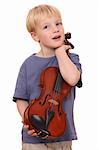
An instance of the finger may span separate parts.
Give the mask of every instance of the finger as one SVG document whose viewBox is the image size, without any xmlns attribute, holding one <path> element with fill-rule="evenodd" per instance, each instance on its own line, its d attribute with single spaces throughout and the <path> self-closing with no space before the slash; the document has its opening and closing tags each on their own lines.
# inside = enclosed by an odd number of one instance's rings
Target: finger
<svg viewBox="0 0 99 150">
<path fill-rule="evenodd" d="M 71 48 L 71 46 L 69 45 L 65 45 L 66 48 Z"/>
<path fill-rule="evenodd" d="M 31 133 L 31 136 L 37 136 L 38 135 L 35 131 L 32 135 Z"/>
<path fill-rule="evenodd" d="M 72 48 L 69 44 L 69 49 L 73 49 Z"/>
<path fill-rule="evenodd" d="M 28 134 L 31 135 L 35 133 L 35 130 L 33 129 L 31 130 L 30 131 L 29 129 Z"/>
<path fill-rule="evenodd" d="M 70 45 L 65 45 L 64 44 L 65 48 L 66 51 L 72 49 Z"/>
<path fill-rule="evenodd" d="M 24 129 L 28 129 L 29 127 L 29 125 L 24 125 L 23 127 Z"/>
</svg>

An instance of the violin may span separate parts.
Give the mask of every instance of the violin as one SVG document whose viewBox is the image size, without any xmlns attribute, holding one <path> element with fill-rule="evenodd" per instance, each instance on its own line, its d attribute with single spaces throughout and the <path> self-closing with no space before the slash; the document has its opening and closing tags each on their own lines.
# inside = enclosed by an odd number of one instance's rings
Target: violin
<svg viewBox="0 0 99 150">
<path fill-rule="evenodd" d="M 67 97 L 70 92 L 72 87 L 63 79 L 60 73 L 59 68 L 55 67 L 49 67 L 47 68 L 41 72 L 40 79 L 40 84 L 41 92 L 39 98 L 35 99 L 32 99 L 29 105 L 26 109 L 24 113 L 24 124 L 30 125 L 29 126 L 29 130 L 34 129 L 37 134 L 37 136 L 43 139 L 54 139 L 62 135 L 64 132 L 66 128 L 66 114 L 63 110 L 62 105 L 64 98 Z M 68 34 L 65 34 L 65 39 L 64 43 L 68 45 L 71 45 L 71 48 L 75 48 L 74 47 L 67 39 L 71 38 L 71 34 L 70 33 L 66 33 Z"/>
</svg>

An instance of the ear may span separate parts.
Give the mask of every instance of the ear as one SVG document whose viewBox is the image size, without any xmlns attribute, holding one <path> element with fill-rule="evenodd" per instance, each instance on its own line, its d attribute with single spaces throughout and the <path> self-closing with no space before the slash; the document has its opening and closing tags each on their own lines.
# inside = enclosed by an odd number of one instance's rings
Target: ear
<svg viewBox="0 0 99 150">
<path fill-rule="evenodd" d="M 36 32 L 31 32 L 31 35 L 34 40 L 38 42 L 40 41 Z"/>
</svg>

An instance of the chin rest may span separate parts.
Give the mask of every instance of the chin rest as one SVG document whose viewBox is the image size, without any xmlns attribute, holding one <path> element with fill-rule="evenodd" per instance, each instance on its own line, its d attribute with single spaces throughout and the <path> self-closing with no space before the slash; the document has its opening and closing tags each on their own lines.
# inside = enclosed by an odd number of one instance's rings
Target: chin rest
<svg viewBox="0 0 99 150">
<path fill-rule="evenodd" d="M 51 109 L 47 110 L 46 115 L 46 121 L 38 115 L 32 115 L 30 119 L 30 121 L 33 127 L 38 130 L 38 136 L 44 139 L 45 138 L 49 136 L 50 134 L 50 132 L 48 130 L 48 126 L 50 122 L 54 116 L 54 114 L 53 110 L 49 110 Z"/>
</svg>

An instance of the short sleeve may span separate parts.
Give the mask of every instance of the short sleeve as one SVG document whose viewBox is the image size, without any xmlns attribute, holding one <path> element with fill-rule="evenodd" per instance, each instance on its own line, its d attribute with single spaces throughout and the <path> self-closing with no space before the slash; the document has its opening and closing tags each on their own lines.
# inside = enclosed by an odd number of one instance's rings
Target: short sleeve
<svg viewBox="0 0 99 150">
<path fill-rule="evenodd" d="M 14 94 L 13 99 L 13 100 L 15 103 L 17 99 L 20 99 L 28 101 L 29 97 L 28 99 L 27 88 L 27 81 L 26 72 L 26 68 L 25 63 L 23 63 L 20 69 L 17 80 Z"/>
<path fill-rule="evenodd" d="M 73 53 L 69 53 L 71 54 L 69 55 L 71 60 L 72 60 L 73 64 L 74 63 L 81 73 L 82 73 L 82 67 L 80 62 L 79 55 Z"/>
<path fill-rule="evenodd" d="M 69 56 L 72 62 L 76 65 L 77 69 L 81 72 L 80 78 L 77 84 L 75 85 L 80 88 L 81 86 L 82 88 L 82 66 L 80 62 L 79 55 L 72 53 L 70 53 Z"/>
</svg>

